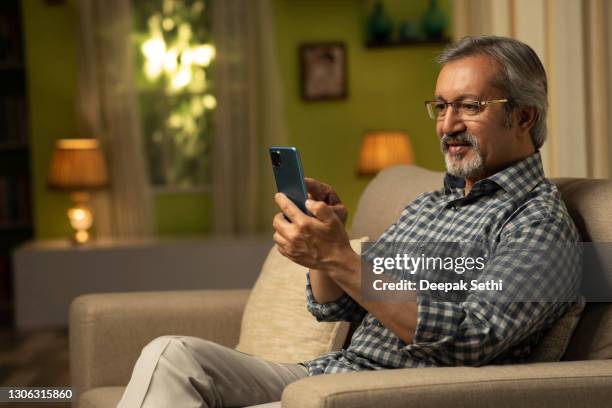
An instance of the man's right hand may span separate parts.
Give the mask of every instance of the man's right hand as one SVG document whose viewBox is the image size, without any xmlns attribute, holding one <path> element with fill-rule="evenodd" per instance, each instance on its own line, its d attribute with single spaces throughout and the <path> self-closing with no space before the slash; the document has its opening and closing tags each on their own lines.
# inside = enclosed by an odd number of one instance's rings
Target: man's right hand
<svg viewBox="0 0 612 408">
<path fill-rule="evenodd" d="M 304 179 L 308 192 L 309 198 L 318 201 L 322 201 L 332 208 L 332 209 L 345 226 L 348 214 L 348 211 L 332 187 L 315 179 L 306 177 Z"/>
</svg>

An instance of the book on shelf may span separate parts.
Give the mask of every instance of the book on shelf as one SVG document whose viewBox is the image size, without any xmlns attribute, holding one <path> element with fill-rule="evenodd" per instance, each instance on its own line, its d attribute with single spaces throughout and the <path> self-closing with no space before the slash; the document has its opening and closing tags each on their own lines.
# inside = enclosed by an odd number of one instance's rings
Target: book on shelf
<svg viewBox="0 0 612 408">
<path fill-rule="evenodd" d="M 2 14 L 0 14 L 0 66 L 13 66 L 20 65 L 23 60 L 23 53 L 21 18 L 19 7 L 19 2 L 7 2 L 4 0 Z"/>
<path fill-rule="evenodd" d="M 5 300 L 10 299 L 11 288 L 10 263 L 10 257 L 4 254 L 0 254 L 0 299 Z"/>
<path fill-rule="evenodd" d="M 18 144 L 27 142 L 27 129 L 26 104 L 24 95 L 0 95 L 0 144 L 14 143 Z"/>
<path fill-rule="evenodd" d="M 0 176 L 0 225 L 20 225 L 25 226 L 31 224 L 30 189 L 30 181 L 27 175 L 18 175 L 16 176 Z"/>
</svg>

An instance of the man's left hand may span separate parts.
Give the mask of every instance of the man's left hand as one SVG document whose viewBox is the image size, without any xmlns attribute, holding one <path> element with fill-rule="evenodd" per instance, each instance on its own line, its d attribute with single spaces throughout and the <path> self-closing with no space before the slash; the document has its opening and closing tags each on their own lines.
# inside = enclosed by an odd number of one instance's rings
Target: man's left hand
<svg viewBox="0 0 612 408">
<path fill-rule="evenodd" d="M 335 267 L 344 260 L 351 250 L 348 236 L 341 221 L 331 207 L 321 201 L 307 200 L 306 207 L 312 213 L 313 217 L 304 214 L 291 200 L 281 193 L 276 193 L 275 201 L 281 210 L 273 219 L 273 225 L 275 232 L 273 237 L 281 254 L 299 264 L 312 269 L 324 270 Z M 285 219 L 283 213 L 289 218 L 290 222 Z"/>
</svg>

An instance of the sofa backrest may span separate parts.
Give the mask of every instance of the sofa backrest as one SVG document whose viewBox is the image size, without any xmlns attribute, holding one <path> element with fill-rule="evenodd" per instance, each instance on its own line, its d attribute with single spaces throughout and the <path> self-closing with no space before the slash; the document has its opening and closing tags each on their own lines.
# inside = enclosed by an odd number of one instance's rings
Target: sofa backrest
<svg viewBox="0 0 612 408">
<path fill-rule="evenodd" d="M 356 238 L 367 236 L 374 242 L 392 224 L 398 219 L 404 207 L 422 193 L 442 187 L 444 173 L 430 171 L 417 166 L 403 165 L 397 165 L 386 169 L 378 174 L 366 187 L 359 200 L 353 220 L 351 231 L 352 236 Z"/>
<path fill-rule="evenodd" d="M 386 169 L 378 174 L 367 186 L 358 203 L 352 226 L 352 237 L 368 236 L 373 240 L 377 239 L 388 227 L 397 220 L 404 207 L 422 193 L 441 188 L 443 183 L 443 173 L 430 171 L 416 166 L 401 165 Z M 612 242 L 612 180 L 580 179 L 554 179 L 560 190 L 564 201 L 582 236 L 584 241 L 601 242 Z M 612 305 L 605 303 L 587 304 L 582 318 L 569 345 L 565 358 L 575 360 L 612 358 Z"/>
<path fill-rule="evenodd" d="M 597 179 L 555 179 L 569 212 L 578 228 L 584 241 L 595 242 L 612 242 L 612 181 Z M 568 347 L 564 360 L 612 359 L 612 303 L 588 303 Z"/>
</svg>

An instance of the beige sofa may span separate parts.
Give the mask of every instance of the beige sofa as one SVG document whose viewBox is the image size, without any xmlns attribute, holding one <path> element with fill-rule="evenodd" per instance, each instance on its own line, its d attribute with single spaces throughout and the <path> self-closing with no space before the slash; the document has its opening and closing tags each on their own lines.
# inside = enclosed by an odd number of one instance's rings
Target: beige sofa
<svg viewBox="0 0 612 408">
<path fill-rule="evenodd" d="M 612 406 L 612 306 L 608 304 L 588 304 L 568 348 L 564 361 L 559 362 L 473 368 L 464 367 L 390 370 L 305 378 L 288 386 L 283 393 L 282 404 L 283 408 L 306 407 L 432 407 L 455 406 L 475 407 Z M 70 321 L 70 350 L 73 385 L 81 396 L 81 407 L 115 407 L 142 347 L 155 337 L 167 334 L 181 334 L 201 337 L 232 347 L 238 343 L 242 312 L 249 294 L 249 290 L 197 290 L 199 291 L 87 295 L 78 298 L 72 303 Z M 404 206 L 422 192 L 439 188 L 443 175 L 412 166 L 397 166 L 381 173 L 370 183 L 360 199 L 352 227 L 352 235 L 376 238 L 397 218 Z M 612 182 L 607 180 L 561 179 L 557 181 L 567 205 L 586 240 L 612 242 Z"/>
</svg>

